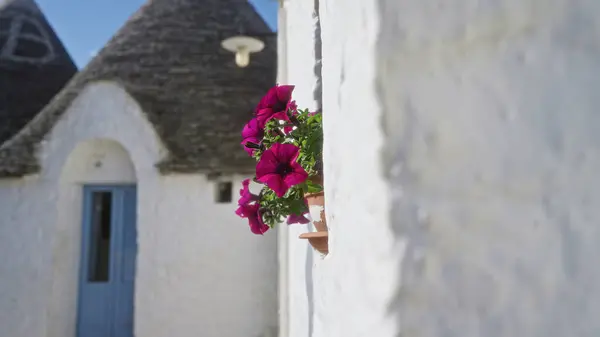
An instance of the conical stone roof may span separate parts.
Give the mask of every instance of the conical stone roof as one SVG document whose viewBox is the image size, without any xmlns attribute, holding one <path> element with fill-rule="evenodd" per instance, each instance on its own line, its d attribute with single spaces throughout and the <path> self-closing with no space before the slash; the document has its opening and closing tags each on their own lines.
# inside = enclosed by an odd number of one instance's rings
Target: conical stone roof
<svg viewBox="0 0 600 337">
<path fill-rule="evenodd" d="M 65 85 L 77 71 L 76 66 L 51 27 L 41 11 L 33 0 L 0 0 L 0 145 L 6 141 L 24 127 Z"/>
<path fill-rule="evenodd" d="M 240 131 L 263 94 L 276 82 L 276 36 L 247 0 L 150 0 L 137 12 L 98 54 L 36 118 L 17 136 L 0 148 L 0 176 L 18 176 L 35 173 L 40 169 L 36 154 L 37 147 L 86 84 L 102 80 L 117 81 L 137 100 L 169 152 L 168 157 L 156 166 L 164 173 L 175 172 L 239 173 L 252 171 L 254 162 L 240 147 Z M 233 54 L 221 48 L 221 40 L 241 33 L 257 37 L 265 42 L 265 50 L 253 55 L 250 65 L 245 68 L 236 67 Z"/>
</svg>

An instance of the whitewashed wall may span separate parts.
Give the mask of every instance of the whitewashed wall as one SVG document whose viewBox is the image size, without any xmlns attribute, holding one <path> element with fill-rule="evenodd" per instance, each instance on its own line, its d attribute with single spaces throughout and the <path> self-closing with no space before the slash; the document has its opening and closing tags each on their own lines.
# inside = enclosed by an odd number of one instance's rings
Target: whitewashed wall
<svg viewBox="0 0 600 337">
<path fill-rule="evenodd" d="M 600 124 L 598 89 L 600 85 L 600 2 L 580 0 L 436 0 L 426 1 L 392 0 L 364 1 L 322 0 L 326 204 L 330 228 L 330 256 L 316 264 L 313 337 L 412 336 L 430 337 L 597 336 L 600 332 L 600 271 L 595 264 L 600 252 L 600 142 L 597 135 Z M 300 329 L 289 336 L 309 336 Z M 288 69 L 303 66 L 289 62 Z"/>
<path fill-rule="evenodd" d="M 297 239 L 299 235 L 311 230 L 310 226 L 297 224 L 290 226 L 284 224 L 280 227 L 279 246 L 280 256 L 279 319 L 279 337 L 302 337 L 311 335 L 314 325 L 314 296 L 313 279 L 318 271 L 314 270 L 315 264 L 321 258 L 312 249 L 306 240 Z M 314 14 L 314 1 L 286 1 L 280 6 L 278 31 L 279 35 L 279 70 L 278 79 L 281 84 L 290 84 L 296 86 L 293 95 L 300 108 L 316 109 L 317 105 L 315 99 L 314 92 L 317 80 L 314 67 L 315 59 L 315 36 L 314 32 L 316 21 Z"/>
<path fill-rule="evenodd" d="M 48 266 L 53 262 L 49 253 L 52 249 L 51 232 L 49 227 L 54 225 L 56 217 L 56 210 L 55 203 L 56 193 L 47 193 L 55 190 L 55 183 L 14 180 L 0 180 L 0 253 L 5 256 L 0 263 L 0 326 L 6 336 L 45 336 L 46 320 L 46 306 L 48 299 L 50 276 Z"/>
<path fill-rule="evenodd" d="M 137 337 L 155 337 L 170 336 L 195 337 L 199 335 L 220 337 L 267 336 L 277 327 L 276 279 L 277 275 L 275 232 L 259 237 L 251 234 L 245 221 L 234 214 L 235 204 L 215 204 L 213 184 L 200 175 L 160 176 L 153 165 L 166 153 L 139 107 L 124 90 L 112 83 L 97 83 L 87 87 L 55 127 L 41 151 L 43 170 L 40 176 L 21 180 L 0 180 L 0 255 L 15 257 L 0 263 L 0 322 L 2 336 L 55 337 L 74 337 L 81 231 L 81 184 L 86 183 L 138 183 L 138 249 L 135 310 L 135 328 Z M 235 186 L 235 194 L 243 177 L 231 177 Z"/>
</svg>

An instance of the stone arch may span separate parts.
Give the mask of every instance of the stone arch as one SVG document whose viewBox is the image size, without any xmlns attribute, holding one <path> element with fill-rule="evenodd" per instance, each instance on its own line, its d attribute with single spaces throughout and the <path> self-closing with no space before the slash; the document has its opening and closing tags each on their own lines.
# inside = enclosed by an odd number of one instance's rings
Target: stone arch
<svg viewBox="0 0 600 337">
<path fill-rule="evenodd" d="M 82 236 L 81 226 L 82 222 L 83 186 L 87 184 L 135 184 L 137 181 L 135 165 L 127 149 L 117 141 L 105 138 L 94 138 L 80 141 L 73 149 L 67 157 L 60 173 L 57 201 L 57 219 L 55 239 L 52 254 L 50 300 L 47 312 L 47 329 L 49 337 L 74 336 L 77 316 L 78 291 Z"/>
</svg>

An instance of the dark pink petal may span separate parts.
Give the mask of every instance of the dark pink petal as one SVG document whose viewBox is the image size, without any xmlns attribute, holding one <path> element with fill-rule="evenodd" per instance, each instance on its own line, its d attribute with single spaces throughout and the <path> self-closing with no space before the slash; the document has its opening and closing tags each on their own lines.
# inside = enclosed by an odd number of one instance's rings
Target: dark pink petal
<svg viewBox="0 0 600 337">
<path fill-rule="evenodd" d="M 255 110 L 257 117 L 260 111 L 266 108 L 271 108 L 274 113 L 283 111 L 285 112 L 289 105 L 294 87 L 295 86 L 287 85 L 282 86 L 276 85 L 270 89 L 267 93 L 261 100 L 257 106 Z M 265 117 L 258 120 L 262 123 L 266 121 Z"/>
<path fill-rule="evenodd" d="M 295 161 L 299 153 L 299 148 L 292 144 L 283 144 L 275 143 L 271 148 L 275 153 L 275 155 L 280 163 L 290 163 L 291 161 Z"/>
<path fill-rule="evenodd" d="M 274 152 L 273 147 L 279 144 L 275 144 L 270 148 L 263 152 L 261 157 L 256 167 L 256 176 L 260 182 L 261 177 L 266 175 L 275 173 L 279 164 L 279 161 Z"/>
<path fill-rule="evenodd" d="M 242 131 L 242 138 L 257 137 L 261 136 L 262 132 L 262 130 L 259 126 L 259 121 L 255 118 L 249 121 L 249 123 L 245 125 Z"/>
<path fill-rule="evenodd" d="M 299 156 L 300 154 L 299 149 L 298 147 L 298 151 L 295 155 L 290 161 L 290 165 L 293 167 L 295 167 L 295 165 L 296 165 L 300 166 L 299 165 L 297 162 Z"/>
<path fill-rule="evenodd" d="M 285 134 L 288 134 L 293 131 L 293 126 L 285 126 L 284 129 L 283 128 Z"/>
<path fill-rule="evenodd" d="M 268 106 L 268 101 L 272 100 L 272 96 L 276 96 L 276 90 L 274 86 L 272 89 L 271 87 L 264 96 L 263 96 L 259 102 L 259 103 L 256 108 L 256 112 L 257 111 Z"/>
<path fill-rule="evenodd" d="M 294 172 L 307 175 L 307 173 L 304 169 L 296 160 L 297 160 L 297 156 L 290 162 L 290 166 L 293 171 Z"/>
<path fill-rule="evenodd" d="M 249 179 L 247 179 L 242 182 L 242 189 L 240 189 L 239 193 L 241 197 L 245 197 L 243 196 L 249 193 Z M 246 204 L 241 202 L 240 202 L 239 204 Z"/>
<path fill-rule="evenodd" d="M 261 139 L 257 137 L 248 137 L 243 139 L 242 144 L 244 144 L 248 142 L 251 142 L 256 144 L 260 144 L 262 140 L 263 139 Z"/>
<path fill-rule="evenodd" d="M 262 234 L 266 232 L 269 228 L 264 222 L 260 210 L 260 205 L 256 204 L 252 204 L 250 205 L 242 205 L 236 210 L 236 214 L 244 218 L 248 218 L 250 229 L 254 234 Z"/>
<path fill-rule="evenodd" d="M 254 201 L 258 200 L 258 196 L 250 192 L 249 187 L 250 179 L 245 179 L 242 183 L 243 188 L 241 189 L 240 190 L 240 198 L 238 202 L 239 205 L 246 205 Z"/>
<path fill-rule="evenodd" d="M 278 92 L 277 94 L 278 89 L 278 85 L 273 86 L 275 87 L 270 88 L 264 98 L 265 98 L 265 103 L 268 105 L 275 103 L 279 101 L 278 96 Z"/>
<path fill-rule="evenodd" d="M 271 108 L 267 107 L 257 111 L 256 118 L 258 122 L 260 128 L 264 128 L 265 124 L 266 126 L 267 121 L 271 119 L 274 112 Z"/>
<path fill-rule="evenodd" d="M 273 173 L 274 174 L 269 174 L 257 179 L 265 184 L 272 190 L 273 190 L 278 197 L 283 197 L 289 188 L 285 183 L 280 175 Z"/>
<path fill-rule="evenodd" d="M 241 196 L 238 202 L 239 205 L 243 205 L 248 204 L 257 200 L 258 200 L 258 196 L 248 192 Z"/>
<path fill-rule="evenodd" d="M 236 209 L 235 214 L 238 215 L 238 216 L 243 218 L 245 213 L 244 212 L 244 208 L 241 206 Z"/>
<path fill-rule="evenodd" d="M 244 149 L 249 155 L 253 155 L 253 154 L 256 149 L 252 148 L 246 147 L 246 143 L 251 142 L 257 144 L 259 144 L 261 140 L 257 138 L 250 137 L 245 139 L 244 139 L 241 143 Z"/>
<path fill-rule="evenodd" d="M 293 116 L 297 114 L 297 105 L 295 101 L 290 101 L 287 105 L 286 110 L 291 111 Z"/>
<path fill-rule="evenodd" d="M 245 189 L 249 188 L 250 180 L 251 179 L 245 179 L 242 181 L 242 185 Z"/>
<path fill-rule="evenodd" d="M 300 184 L 306 181 L 308 175 L 305 171 L 303 172 L 293 172 L 286 175 L 284 179 L 285 184 L 290 187 L 293 186 Z"/>
<path fill-rule="evenodd" d="M 240 205 L 236 211 L 235 213 L 239 216 L 243 218 L 249 218 L 247 217 L 252 216 L 258 211 L 259 205 L 257 204 L 248 205 L 250 204 L 244 204 L 246 205 Z"/>
<path fill-rule="evenodd" d="M 286 112 L 285 111 L 281 111 L 273 114 L 267 119 L 267 121 L 271 119 L 281 120 L 285 121 L 289 121 L 289 118 Z"/>
<path fill-rule="evenodd" d="M 257 211 L 256 216 L 250 217 L 248 219 L 251 232 L 258 235 L 262 235 L 270 229 L 268 225 L 266 225 L 262 219 L 261 213 Z"/>
<path fill-rule="evenodd" d="M 288 174 L 285 178 L 285 183 L 292 186 L 303 183 L 308 178 L 308 174 L 305 170 L 297 161 L 299 155 L 299 151 L 292 159 L 290 162 L 290 166 L 292 170 L 292 172 Z"/>
<path fill-rule="evenodd" d="M 299 224 L 305 224 L 311 222 L 303 215 L 295 215 L 293 214 L 288 217 L 287 224 L 289 225 L 298 223 Z"/>
<path fill-rule="evenodd" d="M 247 142 L 251 142 L 256 144 L 260 144 L 264 135 L 264 129 L 260 128 L 258 120 L 255 118 L 250 121 L 249 123 L 245 125 L 242 131 L 242 135 L 243 139 L 241 143 L 243 145 L 244 149 L 249 155 L 253 155 L 255 149 L 246 147 Z"/>
<path fill-rule="evenodd" d="M 294 85 L 284 85 L 282 86 L 276 86 L 277 99 L 278 97 L 279 101 L 282 101 L 286 102 L 291 99 L 292 93 L 295 87 Z"/>
<path fill-rule="evenodd" d="M 265 117 L 262 119 L 265 119 L 274 113 L 271 107 L 266 107 L 259 110 L 256 115 L 257 116 L 256 119 L 259 120 L 260 120 L 261 116 Z"/>
<path fill-rule="evenodd" d="M 277 95 L 277 86 L 270 88 L 269 90 L 265 96 L 263 96 L 256 109 L 257 112 L 261 109 L 273 106 L 275 104 L 279 101 Z"/>
</svg>

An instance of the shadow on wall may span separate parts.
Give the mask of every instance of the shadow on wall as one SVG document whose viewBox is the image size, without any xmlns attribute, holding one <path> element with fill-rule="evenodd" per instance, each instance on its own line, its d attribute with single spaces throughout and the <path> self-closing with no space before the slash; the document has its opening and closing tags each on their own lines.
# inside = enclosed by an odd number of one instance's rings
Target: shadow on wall
<svg viewBox="0 0 600 337">
<path fill-rule="evenodd" d="M 402 336 L 445 337 L 487 336 L 598 336 L 600 326 L 595 318 L 600 307 L 597 282 L 600 275 L 588 259 L 598 253 L 598 191 L 590 186 L 597 182 L 598 161 L 570 162 L 581 152 L 599 154 L 600 147 L 590 125 L 597 122 L 597 100 L 589 90 L 598 78 L 588 75 L 598 69 L 596 55 L 566 44 L 576 38 L 597 48 L 597 30 L 591 28 L 600 8 L 597 2 L 575 1 L 547 2 L 547 7 L 560 13 L 536 27 L 531 36 L 516 38 L 507 34 L 516 26 L 513 15 L 519 17 L 526 6 L 543 6 L 539 1 L 497 1 L 477 8 L 453 6 L 440 10 L 435 27 L 427 27 L 422 19 L 436 10 L 406 5 L 406 1 L 379 0 L 380 36 L 377 42 L 377 95 L 383 106 L 382 127 L 386 135 L 382 166 L 392 197 L 389 217 L 396 242 L 406 242 L 406 249 L 400 268 L 400 282 L 387 310 L 402 328 Z M 484 52 L 460 49 L 460 56 L 447 62 L 437 45 L 428 50 L 427 42 L 439 45 L 446 25 L 462 34 L 478 32 L 470 25 L 476 10 L 486 11 L 503 18 L 493 48 L 486 44 Z M 419 64 L 420 70 L 405 62 L 410 57 L 431 61 L 433 65 Z M 557 151 L 552 145 L 553 139 L 568 139 L 568 146 Z M 400 55 L 414 46 L 423 47 L 423 55 Z M 503 116 L 509 109 L 518 114 L 516 123 Z M 570 11 L 558 12 L 556 3 L 569 5 Z M 412 36 L 412 46 L 406 46 L 402 36 Z M 411 24 L 400 20 L 413 14 Z M 537 55 L 526 63 L 523 55 Z M 423 213 L 423 205 L 432 213 L 428 216 Z M 483 17 L 483 26 L 491 20 Z M 580 205 L 585 197 L 589 205 Z"/>
<path fill-rule="evenodd" d="M 402 305 L 410 295 L 407 290 L 416 270 L 413 266 L 408 266 L 409 261 L 414 261 L 418 248 L 424 241 L 424 234 L 418 220 L 418 208 L 411 201 L 409 184 L 413 175 L 405 165 L 398 169 L 408 156 L 414 136 L 413 128 L 416 118 L 414 108 L 397 92 L 399 87 L 394 83 L 403 76 L 393 64 L 398 60 L 392 55 L 394 50 L 401 42 L 393 32 L 398 30 L 395 20 L 386 20 L 382 19 L 377 48 L 379 52 L 376 60 L 377 68 L 377 76 L 376 91 L 378 101 L 383 102 L 383 111 L 381 122 L 385 137 L 385 145 L 382 155 L 382 163 L 383 175 L 386 179 L 390 188 L 391 204 L 389 217 L 396 242 L 406 240 L 407 244 L 404 257 L 398 270 L 401 271 L 396 292 L 388 306 L 389 313 L 396 317 L 397 325 L 403 329 L 397 332 L 398 336 L 403 335 L 411 335 L 410 326 L 404 326 L 404 319 L 407 313 Z M 397 1 L 379 0 L 378 11 L 381 18 L 389 18 L 394 16 L 389 13 L 398 13 L 402 4 Z M 395 114 L 387 113 L 389 107 L 396 107 Z"/>
</svg>

